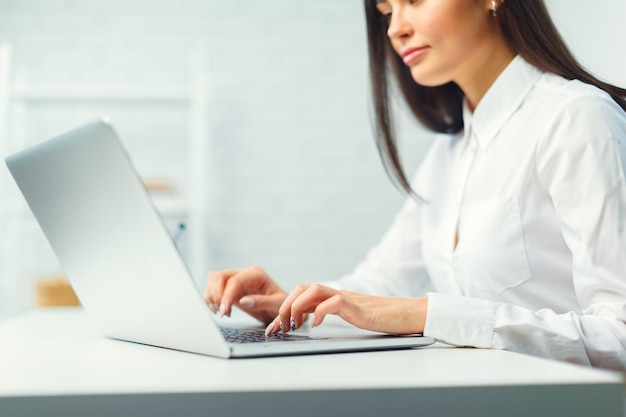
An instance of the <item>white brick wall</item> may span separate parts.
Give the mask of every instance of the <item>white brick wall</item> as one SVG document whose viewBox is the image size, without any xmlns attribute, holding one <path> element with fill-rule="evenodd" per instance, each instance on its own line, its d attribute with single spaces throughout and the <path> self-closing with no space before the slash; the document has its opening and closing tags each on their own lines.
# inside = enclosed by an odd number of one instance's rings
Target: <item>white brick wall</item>
<svg viewBox="0 0 626 417">
<path fill-rule="evenodd" d="M 192 50 L 200 48 L 208 55 L 209 111 L 206 115 L 209 174 L 202 182 L 207 189 L 208 236 L 210 245 L 206 258 L 207 268 L 239 267 L 255 263 L 263 265 L 289 289 L 298 282 L 333 278 L 348 271 L 378 239 L 402 201 L 385 176 L 375 150 L 368 118 L 367 56 L 361 0 L 303 2 L 290 0 L 242 1 L 174 0 L 0 0 L 0 40 L 11 43 L 13 50 L 12 82 L 19 85 L 128 86 L 152 88 L 182 88 L 192 82 Z M 181 196 L 190 199 L 199 191 L 190 188 L 189 106 L 184 102 L 73 100 L 28 100 L 23 106 L 13 106 L 5 127 L 11 144 L 36 142 L 104 113 L 110 114 L 142 175 L 171 179 Z M 34 278 L 55 272 L 59 266 L 33 220 L 27 214 L 3 164 L 0 168 L 0 190 L 6 189 L 0 198 L 0 234 L 0 319 L 30 308 Z M 596 71 L 624 85 L 624 62 L 613 56 L 601 63 L 605 48 L 595 48 L 586 34 L 599 32 L 586 19 L 581 26 L 578 16 L 598 13 L 603 35 L 624 36 L 617 26 L 625 11 L 624 0 L 610 0 L 590 6 L 582 0 L 549 0 L 549 4 L 578 54 Z M 412 123 L 404 120 L 401 127 L 409 170 L 417 165 L 431 139 Z M 199 286 L 203 286 L 205 270 L 193 270 Z M 182 215 L 166 219 L 173 230 Z M 22 210 L 10 209 L 17 204 Z"/>
</svg>

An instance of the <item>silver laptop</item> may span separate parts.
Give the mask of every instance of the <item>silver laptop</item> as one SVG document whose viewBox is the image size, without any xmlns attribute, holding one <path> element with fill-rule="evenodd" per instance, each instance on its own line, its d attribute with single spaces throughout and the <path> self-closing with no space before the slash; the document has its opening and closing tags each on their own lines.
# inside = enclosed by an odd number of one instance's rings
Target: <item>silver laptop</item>
<svg viewBox="0 0 626 417">
<path fill-rule="evenodd" d="M 262 328 L 224 328 L 207 307 L 159 214 L 110 123 L 103 118 L 9 156 L 5 159 L 8 167 L 74 288 L 87 314 L 97 322 L 105 336 L 126 341 L 225 358 L 408 348 L 432 344 L 434 339 L 420 336 L 395 336 L 370 333 L 347 328 L 333 331 L 333 337 L 326 336 L 321 325 L 310 334 L 299 330 L 290 335 L 265 338 Z"/>
</svg>

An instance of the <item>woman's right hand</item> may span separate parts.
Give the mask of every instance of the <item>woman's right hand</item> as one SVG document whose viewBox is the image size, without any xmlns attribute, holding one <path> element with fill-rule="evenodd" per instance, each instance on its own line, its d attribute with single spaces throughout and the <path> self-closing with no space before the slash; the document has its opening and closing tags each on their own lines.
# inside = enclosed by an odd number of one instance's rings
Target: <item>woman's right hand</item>
<svg viewBox="0 0 626 417">
<path fill-rule="evenodd" d="M 256 265 L 248 268 L 213 271 L 209 273 L 204 297 L 207 304 L 213 312 L 222 316 L 229 316 L 232 310 L 232 306 L 236 306 L 250 315 L 266 324 L 270 323 L 277 315 L 280 307 L 288 294 L 274 282 L 272 278 L 261 268 Z"/>
</svg>

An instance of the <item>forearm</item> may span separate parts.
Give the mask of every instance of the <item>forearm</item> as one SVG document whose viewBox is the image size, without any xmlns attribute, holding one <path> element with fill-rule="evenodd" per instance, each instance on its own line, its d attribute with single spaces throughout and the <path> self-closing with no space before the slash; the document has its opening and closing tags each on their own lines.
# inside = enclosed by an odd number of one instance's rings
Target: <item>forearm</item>
<svg viewBox="0 0 626 417">
<path fill-rule="evenodd" d="M 535 312 L 509 303 L 498 303 L 459 296 L 436 294 L 429 294 L 429 305 L 424 334 L 454 345 L 502 349 L 586 365 L 621 370 L 626 370 L 626 325 L 613 314 L 610 307 L 603 309 L 601 314 L 590 311 L 581 315 L 573 313 L 558 314 L 550 310 L 542 310 Z"/>
</svg>

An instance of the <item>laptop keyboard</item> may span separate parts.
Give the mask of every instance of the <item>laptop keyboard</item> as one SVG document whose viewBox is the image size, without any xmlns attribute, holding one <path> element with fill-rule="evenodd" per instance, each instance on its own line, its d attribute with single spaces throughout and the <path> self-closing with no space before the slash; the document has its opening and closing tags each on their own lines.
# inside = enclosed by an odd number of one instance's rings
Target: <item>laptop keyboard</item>
<svg viewBox="0 0 626 417">
<path fill-rule="evenodd" d="M 241 329 L 225 327 L 219 327 L 226 341 L 232 343 L 257 343 L 274 342 L 285 341 L 308 340 L 312 340 L 312 338 L 306 336 L 290 334 L 285 335 L 280 333 L 269 336 L 265 336 L 264 330 L 245 329 Z"/>
</svg>

